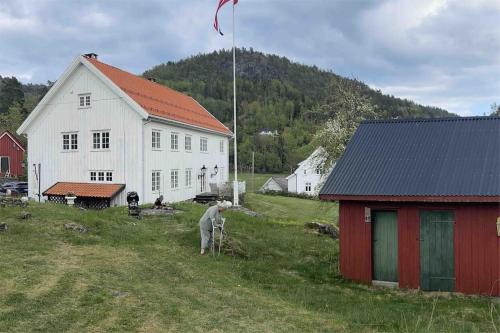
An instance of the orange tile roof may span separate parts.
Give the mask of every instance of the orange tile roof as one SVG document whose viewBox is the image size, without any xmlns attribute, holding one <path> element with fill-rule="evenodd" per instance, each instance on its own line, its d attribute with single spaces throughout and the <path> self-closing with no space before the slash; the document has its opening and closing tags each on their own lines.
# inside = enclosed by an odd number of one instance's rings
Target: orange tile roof
<svg viewBox="0 0 500 333">
<path fill-rule="evenodd" d="M 90 183 L 61 182 L 58 182 L 44 192 L 43 191 L 43 195 L 64 196 L 70 193 L 74 193 L 78 197 L 112 198 L 122 191 L 126 185 L 122 184 L 112 184 Z"/>
<path fill-rule="evenodd" d="M 93 58 L 85 58 L 94 66 L 151 115 L 192 125 L 212 130 L 226 134 L 231 133 L 229 129 L 212 115 L 196 101 L 191 97 L 159 84 L 109 65 L 101 62 Z"/>
</svg>

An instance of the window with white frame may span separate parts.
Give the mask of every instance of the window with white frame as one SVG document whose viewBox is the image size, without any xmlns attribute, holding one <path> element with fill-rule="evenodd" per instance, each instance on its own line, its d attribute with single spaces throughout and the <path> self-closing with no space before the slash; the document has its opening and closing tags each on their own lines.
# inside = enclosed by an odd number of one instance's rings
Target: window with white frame
<svg viewBox="0 0 500 333">
<path fill-rule="evenodd" d="M 155 192 L 160 191 L 160 184 L 161 172 L 159 171 L 152 171 L 152 191 Z"/>
<path fill-rule="evenodd" d="M 109 149 L 110 147 L 110 132 L 108 131 L 96 131 L 92 132 L 92 146 L 94 150 Z"/>
<path fill-rule="evenodd" d="M 305 191 L 307 192 L 311 192 L 312 187 L 311 182 L 306 182 L 305 185 Z"/>
<path fill-rule="evenodd" d="M 189 151 L 189 153 L 192 149 L 192 137 L 189 135 L 185 135 L 185 151 Z"/>
<path fill-rule="evenodd" d="M 220 152 L 223 153 L 224 153 L 224 140 L 220 140 Z"/>
<path fill-rule="evenodd" d="M 321 166 L 317 166 L 316 169 L 316 174 L 321 175 L 322 173 L 322 167 Z"/>
<path fill-rule="evenodd" d="M 307 170 L 305 168 L 303 171 L 304 176 L 305 175 L 307 174 Z"/>
<path fill-rule="evenodd" d="M 192 169 L 186 169 L 185 172 L 185 186 L 187 187 L 191 187 L 192 185 Z"/>
<path fill-rule="evenodd" d="M 62 133 L 63 149 L 65 151 L 73 151 L 78 150 L 78 133 Z"/>
<path fill-rule="evenodd" d="M 178 133 L 171 133 L 171 150 L 177 151 L 179 148 L 178 141 L 178 137 L 179 137 Z"/>
<path fill-rule="evenodd" d="M 203 137 L 201 137 L 200 140 L 200 151 L 203 152 L 207 152 L 208 150 L 208 139 Z"/>
<path fill-rule="evenodd" d="M 80 94 L 78 95 L 79 103 L 79 108 L 84 108 L 91 107 L 91 94 L 89 93 L 87 94 Z"/>
<path fill-rule="evenodd" d="M 170 182 L 172 190 L 173 189 L 177 189 L 179 186 L 178 170 L 171 170 L 171 182 Z"/>
<path fill-rule="evenodd" d="M 158 130 L 152 130 L 152 148 L 155 149 L 161 149 L 161 132 Z"/>
<path fill-rule="evenodd" d="M 106 171 L 92 170 L 94 171 L 90 171 L 90 181 L 95 182 L 112 182 L 113 180 L 113 172 L 111 171 Z"/>
</svg>

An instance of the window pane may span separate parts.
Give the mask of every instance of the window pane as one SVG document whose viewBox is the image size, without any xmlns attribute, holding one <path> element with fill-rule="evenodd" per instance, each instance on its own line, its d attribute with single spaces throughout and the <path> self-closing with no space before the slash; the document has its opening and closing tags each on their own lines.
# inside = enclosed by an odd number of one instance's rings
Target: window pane
<svg viewBox="0 0 500 333">
<path fill-rule="evenodd" d="M 90 95 L 86 95 L 88 96 L 85 96 L 85 100 L 86 106 L 90 106 Z"/>
<path fill-rule="evenodd" d="M 174 133 L 172 133 L 171 136 L 171 149 L 174 150 L 178 150 L 178 134 Z"/>
<path fill-rule="evenodd" d="M 104 179 L 104 172 L 98 172 L 98 180 L 100 181 L 104 181 L 105 177 Z"/>
<path fill-rule="evenodd" d="M 69 144 L 70 141 L 69 137 L 70 138 L 69 134 L 63 134 L 63 150 L 69 150 L 70 145 Z"/>
<path fill-rule="evenodd" d="M 79 99 L 79 105 L 80 107 L 84 107 L 85 106 L 84 103 L 84 96 L 80 96 Z"/>
<path fill-rule="evenodd" d="M 207 139 L 205 138 L 200 138 L 200 151 L 205 152 L 207 151 Z"/>
<path fill-rule="evenodd" d="M 191 136 L 185 136 L 185 150 L 190 151 L 191 149 Z"/>
<path fill-rule="evenodd" d="M 96 172 L 90 172 L 90 180 L 92 181 L 96 181 Z"/>
<path fill-rule="evenodd" d="M 109 144 L 109 132 L 102 132 L 102 148 L 105 149 L 109 149 L 110 145 Z"/>
<path fill-rule="evenodd" d="M 77 134 L 75 133 L 76 134 L 71 134 L 71 149 L 74 150 L 78 149 L 78 143 Z"/>
<path fill-rule="evenodd" d="M 110 181 L 114 180 L 112 178 L 112 172 L 107 172 L 106 175 L 106 181 Z"/>
<path fill-rule="evenodd" d="M 93 149 L 100 149 L 100 133 L 93 133 Z"/>
<path fill-rule="evenodd" d="M 171 188 L 178 188 L 178 170 L 172 170 L 171 173 Z"/>
<path fill-rule="evenodd" d="M 152 148 L 158 149 L 161 148 L 160 139 L 160 134 L 162 134 L 158 131 L 152 131 Z"/>
</svg>

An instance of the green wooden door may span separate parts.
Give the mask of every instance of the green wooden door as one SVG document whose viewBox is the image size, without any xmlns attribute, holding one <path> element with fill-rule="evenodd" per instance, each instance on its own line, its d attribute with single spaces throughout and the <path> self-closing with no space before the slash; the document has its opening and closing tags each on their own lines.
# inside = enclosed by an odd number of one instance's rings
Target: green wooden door
<svg viewBox="0 0 500 333">
<path fill-rule="evenodd" d="M 449 211 L 420 211 L 420 265 L 421 269 L 420 276 L 421 289 L 429 291 L 453 291 L 455 282 L 454 267 L 454 222 L 453 213 Z"/>
<path fill-rule="evenodd" d="M 381 211 L 373 213 L 372 228 L 372 239 L 373 243 L 372 247 L 373 255 L 373 280 L 396 282 L 398 281 L 398 274 L 397 270 L 398 266 L 397 216 L 397 213 L 392 211 Z"/>
<path fill-rule="evenodd" d="M 0 160 L 0 169 L 1 173 L 5 173 L 9 171 L 10 171 L 9 161 L 9 157 L 1 157 Z"/>
</svg>

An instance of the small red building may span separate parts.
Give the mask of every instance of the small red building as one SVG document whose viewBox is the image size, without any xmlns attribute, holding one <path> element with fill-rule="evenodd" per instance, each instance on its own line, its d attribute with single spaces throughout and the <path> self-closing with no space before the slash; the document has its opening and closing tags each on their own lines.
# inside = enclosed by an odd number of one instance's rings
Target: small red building
<svg viewBox="0 0 500 333">
<path fill-rule="evenodd" d="M 4 131 L 0 136 L 0 177 L 16 177 L 23 176 L 24 172 L 23 161 L 25 150 L 23 145 L 13 134 L 8 131 Z"/>
<path fill-rule="evenodd" d="M 470 117 L 420 120 L 367 121 L 361 124 L 320 192 L 321 200 L 339 200 L 340 250 L 340 273 L 346 278 L 365 283 L 377 283 L 433 291 L 455 291 L 471 294 L 500 295 L 500 117 Z"/>
</svg>

